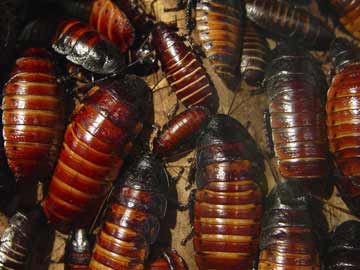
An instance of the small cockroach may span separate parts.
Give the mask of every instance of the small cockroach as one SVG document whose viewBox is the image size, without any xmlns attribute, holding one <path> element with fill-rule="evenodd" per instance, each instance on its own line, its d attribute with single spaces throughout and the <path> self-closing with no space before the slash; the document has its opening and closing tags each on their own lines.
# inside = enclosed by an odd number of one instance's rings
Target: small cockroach
<svg viewBox="0 0 360 270">
<path fill-rule="evenodd" d="M 101 74 L 109 74 L 118 72 L 124 68 L 125 59 L 118 48 L 93 28 L 79 21 L 79 20 L 72 19 L 62 22 L 59 26 L 52 42 L 52 48 L 58 53 L 66 56 L 68 60 L 83 67 L 89 71 Z"/>
<path fill-rule="evenodd" d="M 260 27 L 274 35 L 287 39 L 293 40 L 311 49 L 320 50 L 325 50 L 329 48 L 331 42 L 335 36 L 332 30 L 325 24 L 317 18 L 311 15 L 305 10 L 296 8 L 291 4 L 284 0 L 246 0 L 246 13 L 247 17 Z"/>
<path fill-rule="evenodd" d="M 359 134 L 360 126 L 359 116 L 360 102 L 360 57 L 359 50 L 352 45 L 347 40 L 339 38 L 335 40 L 330 49 L 330 56 L 335 75 L 332 80 L 327 96 L 326 113 L 327 111 L 327 127 L 330 150 L 334 157 L 339 172 L 339 176 L 337 180 L 337 186 L 343 199 L 354 214 L 360 216 L 360 166 L 358 166 L 360 150 L 360 138 Z"/>
<path fill-rule="evenodd" d="M 87 270 L 89 265 L 92 253 L 92 243 L 86 230 L 87 229 L 75 229 L 71 234 L 66 244 L 65 251 L 65 257 L 64 262 L 65 266 L 65 270 L 80 270 L 82 269 Z"/>
<path fill-rule="evenodd" d="M 258 237 L 260 233 L 260 221 L 263 210 L 262 202 L 266 184 L 263 180 L 264 164 L 256 145 L 246 130 L 237 120 L 225 115 L 216 115 L 211 120 L 200 136 L 197 143 L 196 169 L 195 176 L 197 187 L 189 198 L 190 216 L 193 226 L 195 257 L 199 270 L 236 269 L 251 269 L 258 250 Z"/>
<path fill-rule="evenodd" d="M 356 0 L 351 1 L 343 0 L 331 0 L 329 1 L 334 10 L 337 14 L 339 18 L 340 22 L 349 33 L 350 33 L 356 38 L 360 39 L 360 1 Z"/>
<path fill-rule="evenodd" d="M 242 59 L 240 67 L 242 80 L 243 78 L 249 86 L 259 86 L 262 82 L 264 77 L 265 71 L 266 66 L 270 51 L 268 42 L 265 38 L 251 21 L 246 20 L 243 37 Z M 256 92 L 254 88 L 252 88 L 252 92 Z"/>
<path fill-rule="evenodd" d="M 150 90 L 144 81 L 135 76 L 126 76 L 120 80 L 118 79 L 106 80 L 94 86 L 88 93 L 83 102 L 76 108 L 71 121 L 66 130 L 62 150 L 49 187 L 48 195 L 42 203 L 43 208 L 50 222 L 60 231 L 68 231 L 69 227 L 75 226 L 79 228 L 83 228 L 89 225 L 117 176 L 126 156 L 132 150 L 132 141 L 141 131 L 145 117 L 150 117 L 146 109 L 151 102 Z"/>
<path fill-rule="evenodd" d="M 188 268 L 183 258 L 178 254 L 176 250 L 170 249 L 169 249 L 162 252 L 161 256 L 151 261 L 146 263 L 145 268 L 145 270 L 187 270 Z"/>
<path fill-rule="evenodd" d="M 217 93 L 201 61 L 184 42 L 173 30 L 172 28 L 164 23 L 160 22 L 154 26 L 152 34 L 152 45 L 161 64 L 162 69 L 172 89 L 176 94 L 177 98 L 187 107 L 191 107 L 197 105 L 206 107 L 212 111 L 216 111 L 218 106 L 218 98 Z"/>
<path fill-rule="evenodd" d="M 360 258 L 358 255 L 360 251 L 360 222 L 353 220 L 349 220 L 337 226 L 332 235 L 328 250 L 326 256 L 325 260 L 326 270 L 342 270 L 359 269 L 360 265 Z"/>
<path fill-rule="evenodd" d="M 173 156 L 179 154 L 189 151 L 194 145 L 197 137 L 203 129 L 207 124 L 210 119 L 210 113 L 205 107 L 196 106 L 188 109 L 176 116 L 165 125 L 154 140 L 153 143 L 153 152 L 158 156 L 162 158 L 168 158 Z"/>
<path fill-rule="evenodd" d="M 145 260 L 148 256 L 149 252 L 149 245 L 153 243 L 157 238 L 160 228 L 160 218 L 164 217 L 167 205 L 167 201 L 166 197 L 169 186 L 169 178 L 161 162 L 151 155 L 146 153 L 122 176 L 122 186 L 114 190 L 112 194 L 112 200 L 107 209 L 101 230 L 97 238 L 89 268 L 90 270 L 117 269 L 144 269 Z"/>
<path fill-rule="evenodd" d="M 273 52 L 273 57 L 266 71 L 265 86 L 270 101 L 269 108 L 269 125 L 271 129 L 270 133 L 274 144 L 275 155 L 278 160 L 280 175 L 286 180 L 298 180 L 302 181 L 304 185 L 308 186 L 310 191 L 320 195 L 326 191 L 322 188 L 329 186 L 324 182 L 329 174 L 330 165 L 329 160 L 324 108 L 326 91 L 327 87 L 325 77 L 320 67 L 312 56 L 301 48 L 289 44 L 281 43 Z"/>
</svg>

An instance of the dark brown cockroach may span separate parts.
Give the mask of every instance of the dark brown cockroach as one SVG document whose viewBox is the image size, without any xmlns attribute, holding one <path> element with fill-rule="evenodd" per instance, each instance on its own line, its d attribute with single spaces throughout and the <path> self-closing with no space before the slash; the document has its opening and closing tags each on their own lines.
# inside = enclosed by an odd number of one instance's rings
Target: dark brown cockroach
<svg viewBox="0 0 360 270">
<path fill-rule="evenodd" d="M 354 214 L 360 216 L 360 166 L 358 166 L 360 150 L 360 138 L 359 134 L 360 126 L 359 116 L 360 102 L 360 57 L 359 50 L 344 39 L 336 39 L 333 44 L 330 50 L 330 56 L 335 73 L 327 95 L 327 104 L 326 104 L 328 136 L 330 148 L 335 160 L 338 170 L 337 186 L 343 199 Z"/>
<path fill-rule="evenodd" d="M 183 258 L 178 254 L 176 250 L 170 249 L 169 249 L 162 252 L 161 256 L 157 258 L 147 262 L 145 266 L 145 270 L 187 270 L 188 268 Z"/>
<path fill-rule="evenodd" d="M 65 251 L 65 258 L 64 262 L 65 266 L 65 270 L 80 270 L 82 269 L 87 270 L 89 265 L 92 253 L 92 243 L 86 229 L 75 229 L 71 234 L 66 244 Z"/>
<path fill-rule="evenodd" d="M 359 39 L 360 39 L 360 1 L 358 0 L 349 1 L 343 0 L 330 0 L 329 2 L 339 17 L 339 22 L 343 25 L 345 29 L 355 37 Z"/>
<path fill-rule="evenodd" d="M 289 44 L 281 43 L 273 52 L 273 56 L 266 72 L 265 87 L 267 91 L 270 102 L 269 107 L 269 115 L 272 138 L 275 155 L 278 160 L 279 172 L 283 179 L 281 180 L 297 180 L 302 181 L 304 185 L 308 186 L 310 191 L 319 195 L 324 192 L 323 188 L 328 187 L 326 178 L 329 174 L 328 147 L 327 142 L 324 107 L 326 91 L 327 87 L 324 75 L 320 67 L 312 56 L 301 48 Z"/>
<path fill-rule="evenodd" d="M 246 20 L 243 36 L 242 60 L 240 67 L 242 80 L 243 78 L 249 86 L 259 86 L 262 82 L 264 77 L 265 71 L 266 66 L 270 51 L 268 42 L 265 38 L 251 21 Z M 257 92 L 256 88 L 252 88 L 251 90 L 254 94 Z"/>
<path fill-rule="evenodd" d="M 360 251 L 360 222 L 353 220 L 349 220 L 337 226 L 332 235 L 328 250 L 325 258 L 326 270 L 342 270 L 359 269 L 360 265 L 360 258 L 358 255 Z"/>
<path fill-rule="evenodd" d="M 331 41 L 335 38 L 333 31 L 325 24 L 317 18 L 312 16 L 305 10 L 296 8 L 291 4 L 284 0 L 246 0 L 246 13 L 247 17 L 260 27 L 274 35 L 287 39 L 293 40 L 311 49 L 320 50 L 325 50 L 329 48 Z"/>
<path fill-rule="evenodd" d="M 158 156 L 162 158 L 168 158 L 191 150 L 194 146 L 196 139 L 202 130 L 207 124 L 210 119 L 210 113 L 205 107 L 196 106 L 188 109 L 176 116 L 165 125 L 154 140 L 153 143 L 153 152 Z"/>
<path fill-rule="evenodd" d="M 122 176 L 122 186 L 114 190 L 112 194 L 112 200 L 107 209 L 101 230 L 97 238 L 89 268 L 90 270 L 117 269 L 144 269 L 144 264 L 149 252 L 149 245 L 155 242 L 159 231 L 160 220 L 165 214 L 167 203 L 166 197 L 169 184 L 169 178 L 161 162 L 149 154 L 146 153 Z"/>
<path fill-rule="evenodd" d="M 52 48 L 58 53 L 66 56 L 68 60 L 83 67 L 89 71 L 101 74 L 108 74 L 118 72 L 124 68 L 125 59 L 118 48 L 93 28 L 75 19 L 71 19 L 63 22 L 60 24 L 52 42 Z"/>
<path fill-rule="evenodd" d="M 83 102 L 76 108 L 71 121 L 66 130 L 62 150 L 50 184 L 48 194 L 42 204 L 49 221 L 59 230 L 66 231 L 73 226 L 80 228 L 86 227 L 90 223 L 116 178 L 126 156 L 132 150 L 132 141 L 142 129 L 144 118 L 150 116 L 146 109 L 151 102 L 150 90 L 143 80 L 135 76 L 127 76 L 121 79 L 106 80 L 94 86 L 88 93 Z"/>
<path fill-rule="evenodd" d="M 10 218 L 9 223 L 2 235 L 0 241 L 0 269 L 11 269 L 18 270 L 27 269 L 26 266 L 29 256 L 32 250 L 34 241 L 38 235 L 37 232 L 46 225 L 46 218 L 40 207 L 37 207 L 25 216 L 22 212 L 18 212 Z"/>
<path fill-rule="evenodd" d="M 314 219 L 314 214 L 311 212 L 316 205 L 312 205 L 312 200 L 304 194 L 306 193 L 297 182 L 285 182 L 277 185 L 268 196 L 266 203 L 266 210 L 262 222 L 260 242 L 260 255 L 258 267 L 259 270 L 265 270 L 272 269 L 276 270 L 283 269 L 305 269 L 320 270 L 320 257 L 322 249 L 321 245 L 322 231 L 327 229 L 327 225 L 324 218 L 320 219 L 319 213 Z"/>
<path fill-rule="evenodd" d="M 218 269 L 251 269 L 258 250 L 258 237 L 260 233 L 260 221 L 263 210 L 262 201 L 266 183 L 263 177 L 264 165 L 255 143 L 246 130 L 237 120 L 225 115 L 216 115 L 211 120 L 200 136 L 197 143 L 196 169 L 195 176 L 197 187 L 189 198 L 190 216 L 193 226 L 195 257 L 199 270 Z"/>
<path fill-rule="evenodd" d="M 152 45 L 161 64 L 162 69 L 172 89 L 176 94 L 177 98 L 187 107 L 191 107 L 197 105 L 206 107 L 212 111 L 216 111 L 218 106 L 218 97 L 215 89 L 201 61 L 175 32 L 167 24 L 160 22 L 155 25 L 152 35 Z"/>
</svg>

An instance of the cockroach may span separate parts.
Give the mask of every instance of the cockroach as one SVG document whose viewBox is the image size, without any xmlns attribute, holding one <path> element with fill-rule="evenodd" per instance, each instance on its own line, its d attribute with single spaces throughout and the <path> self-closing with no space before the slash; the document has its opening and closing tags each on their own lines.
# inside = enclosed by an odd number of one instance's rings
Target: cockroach
<svg viewBox="0 0 360 270">
<path fill-rule="evenodd" d="M 316 226 L 316 221 L 311 211 L 315 208 L 310 197 L 306 196 L 306 193 L 297 182 L 285 182 L 277 185 L 268 196 L 266 203 L 266 210 L 262 222 L 260 242 L 260 255 L 258 267 L 259 270 L 278 269 L 320 269 L 320 263 L 321 247 L 319 244 L 322 237 L 320 225 Z M 321 225 L 327 227 L 326 223 Z"/>
<path fill-rule="evenodd" d="M 324 23 L 317 18 L 311 15 L 305 10 L 296 8 L 291 4 L 284 0 L 246 0 L 246 13 L 247 17 L 260 27 L 274 35 L 283 38 L 292 40 L 301 44 L 311 49 L 318 50 L 324 50 L 328 49 L 331 42 L 335 38 L 333 31 Z"/>
<path fill-rule="evenodd" d="M 189 200 L 190 212 L 190 219 L 193 225 L 195 257 L 199 270 L 212 269 L 251 269 L 258 249 L 258 237 L 260 233 L 260 221 L 263 210 L 262 202 L 266 183 L 263 178 L 264 166 L 262 158 L 255 143 L 244 127 L 236 120 L 226 115 L 219 114 L 212 117 L 208 125 L 201 134 L 197 143 L 196 168 L 195 177 L 197 189 L 192 192 Z"/>
<path fill-rule="evenodd" d="M 202 65 L 201 61 L 184 42 L 179 35 L 174 32 L 172 28 L 164 23 L 160 22 L 154 26 L 152 34 L 152 45 L 161 64 L 162 69 L 172 89 L 176 94 L 177 98 L 187 107 L 191 107 L 197 105 L 206 107 L 212 111 L 216 111 L 218 106 L 218 98 L 217 93 L 205 69 Z"/>
<path fill-rule="evenodd" d="M 270 51 L 268 42 L 265 38 L 251 21 L 247 20 L 246 21 L 244 29 L 243 38 L 242 59 L 240 68 L 241 70 L 241 77 L 245 80 L 248 85 L 253 86 L 258 86 L 263 80 L 266 66 Z M 251 90 L 255 93 L 255 88 Z"/>
<path fill-rule="evenodd" d="M 26 215 L 20 212 L 18 212 L 10 218 L 9 223 L 2 235 L 0 241 L 0 269 L 12 269 L 16 270 L 25 269 L 31 251 L 39 229 L 46 225 L 46 218 L 40 207 L 37 207 Z"/>
<path fill-rule="evenodd" d="M 90 270 L 111 269 L 144 269 L 144 262 L 148 255 L 149 251 L 149 245 L 153 243 L 156 239 L 159 231 L 160 223 L 160 218 L 164 217 L 167 205 L 167 201 L 166 197 L 169 186 L 169 178 L 161 162 L 146 152 L 122 177 L 122 186 L 114 190 L 111 201 L 106 212 L 102 227 L 97 238 L 89 268 Z"/>
<path fill-rule="evenodd" d="M 360 251 L 360 222 L 353 220 L 349 220 L 337 226 L 332 235 L 325 261 L 326 263 L 326 270 L 343 270 L 358 269 L 360 265 L 360 259 L 358 255 Z"/>
<path fill-rule="evenodd" d="M 329 1 L 339 18 L 340 23 L 341 23 L 346 30 L 356 38 L 360 39 L 360 1 L 356 0 L 351 1 L 337 0 L 331 0 Z"/>
<path fill-rule="evenodd" d="M 66 244 L 65 251 L 65 270 L 77 270 L 82 269 L 87 270 L 90 262 L 92 251 L 92 243 L 86 229 L 75 229 L 71 234 Z"/>
<path fill-rule="evenodd" d="M 144 120 L 149 114 L 146 109 L 151 103 L 151 91 L 143 80 L 135 76 L 126 76 L 120 80 L 115 78 L 97 83 L 88 93 L 81 104 L 77 106 L 65 133 L 63 147 L 50 184 L 48 194 L 42 203 L 46 215 L 49 221 L 60 231 L 68 231 L 70 227 L 84 228 L 89 225 L 117 176 L 127 154 L 131 151 L 133 139 L 141 132 Z"/>
<path fill-rule="evenodd" d="M 145 267 L 146 270 L 187 270 L 188 268 L 183 258 L 178 254 L 176 250 L 170 249 L 163 251 L 161 256 L 147 263 Z"/>
<path fill-rule="evenodd" d="M 168 158 L 178 154 L 183 153 L 190 150 L 194 146 L 196 139 L 204 127 L 206 126 L 210 119 L 210 113 L 205 107 L 196 106 L 188 109 L 176 116 L 165 125 L 154 140 L 153 143 L 153 152 L 160 157 L 164 158 Z"/>
<path fill-rule="evenodd" d="M 101 74 L 109 74 L 118 72 L 124 68 L 125 59 L 118 48 L 93 28 L 75 19 L 71 19 L 63 22 L 60 24 L 52 42 L 52 48 L 58 53 L 66 56 L 68 60 L 83 67 L 89 71 Z"/>
<path fill-rule="evenodd" d="M 326 195 L 325 187 L 329 186 L 325 181 L 330 169 L 324 110 L 327 85 L 325 78 L 320 66 L 316 63 L 314 58 L 302 48 L 289 44 L 281 43 L 273 52 L 272 59 L 266 71 L 265 86 L 270 101 L 269 106 L 269 123 L 271 136 L 270 140 L 274 143 L 275 156 L 278 160 L 279 172 L 284 180 L 296 180 L 301 181 L 316 195 Z"/>
<path fill-rule="evenodd" d="M 360 102 L 360 57 L 359 50 L 352 45 L 346 39 L 336 39 L 332 45 L 330 51 L 330 56 L 335 75 L 332 80 L 327 96 L 326 113 L 327 111 L 327 127 L 330 150 L 334 157 L 338 170 L 337 186 L 343 199 L 354 214 L 360 216 L 360 166 L 358 166 L 359 156 L 360 137 L 358 131 L 360 128 L 359 116 Z"/>
</svg>

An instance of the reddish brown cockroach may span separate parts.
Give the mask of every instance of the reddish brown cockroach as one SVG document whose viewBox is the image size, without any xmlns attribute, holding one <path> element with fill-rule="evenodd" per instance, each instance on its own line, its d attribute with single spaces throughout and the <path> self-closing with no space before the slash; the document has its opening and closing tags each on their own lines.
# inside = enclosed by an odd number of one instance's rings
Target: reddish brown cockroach
<svg viewBox="0 0 360 270">
<path fill-rule="evenodd" d="M 122 186 L 114 190 L 112 194 L 112 200 L 107 209 L 101 230 L 97 238 L 89 268 L 90 270 L 117 269 L 144 269 L 144 264 L 149 252 L 149 245 L 153 243 L 157 238 L 160 227 L 160 220 L 165 214 L 167 203 L 166 197 L 169 184 L 169 178 L 161 162 L 149 154 L 146 153 L 122 176 Z"/>
<path fill-rule="evenodd" d="M 311 15 L 305 10 L 296 8 L 286 0 L 246 0 L 246 13 L 247 17 L 260 27 L 269 32 L 280 37 L 293 40 L 309 48 L 319 50 L 325 50 L 329 48 L 331 42 L 335 36 L 333 31 L 325 24 L 317 18 Z"/>
<path fill-rule="evenodd" d="M 88 93 L 84 100 L 75 110 L 72 121 L 68 126 L 64 138 L 63 147 L 49 187 L 49 192 L 42 205 L 49 220 L 58 230 L 66 231 L 71 227 L 86 227 L 94 217 L 98 209 L 117 176 L 125 158 L 132 148 L 132 141 L 141 130 L 146 117 L 150 114 L 146 109 L 151 102 L 151 91 L 143 80 L 135 76 L 127 76 L 121 79 L 107 80 L 95 85 Z"/>
<path fill-rule="evenodd" d="M 329 1 L 335 11 L 339 17 L 340 22 L 349 33 L 350 33 L 356 38 L 360 39 L 360 1 L 358 0 L 346 1 L 348 0 L 331 0 Z"/>
<path fill-rule="evenodd" d="M 163 251 L 161 256 L 147 263 L 145 267 L 145 270 L 187 270 L 188 268 L 183 258 L 178 254 L 176 250 L 173 250 L 170 249 Z"/>
<path fill-rule="evenodd" d="M 205 69 L 202 65 L 201 61 L 175 32 L 169 26 L 161 22 L 155 25 L 152 35 L 152 46 L 155 48 L 157 57 L 160 61 L 164 73 L 172 89 L 176 94 L 177 98 L 187 107 L 191 107 L 197 105 L 206 107 L 212 111 L 216 111 L 218 106 L 218 99 L 216 91 Z"/>
<path fill-rule="evenodd" d="M 65 270 L 87 270 L 89 265 L 92 253 L 92 247 L 93 249 L 92 243 L 86 229 L 75 229 L 71 234 L 66 244 L 65 251 Z"/>
</svg>

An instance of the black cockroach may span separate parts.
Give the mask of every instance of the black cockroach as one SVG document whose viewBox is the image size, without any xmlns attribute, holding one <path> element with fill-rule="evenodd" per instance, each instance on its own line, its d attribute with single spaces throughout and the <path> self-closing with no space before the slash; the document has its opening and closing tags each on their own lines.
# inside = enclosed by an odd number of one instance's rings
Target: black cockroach
<svg viewBox="0 0 360 270">
<path fill-rule="evenodd" d="M 64 260 L 65 266 L 65 270 L 79 270 L 84 269 L 84 270 L 88 269 L 88 265 L 89 265 L 92 253 L 92 241 L 86 229 L 75 229 L 71 234 L 66 244 L 65 251 L 65 256 Z"/>
</svg>

